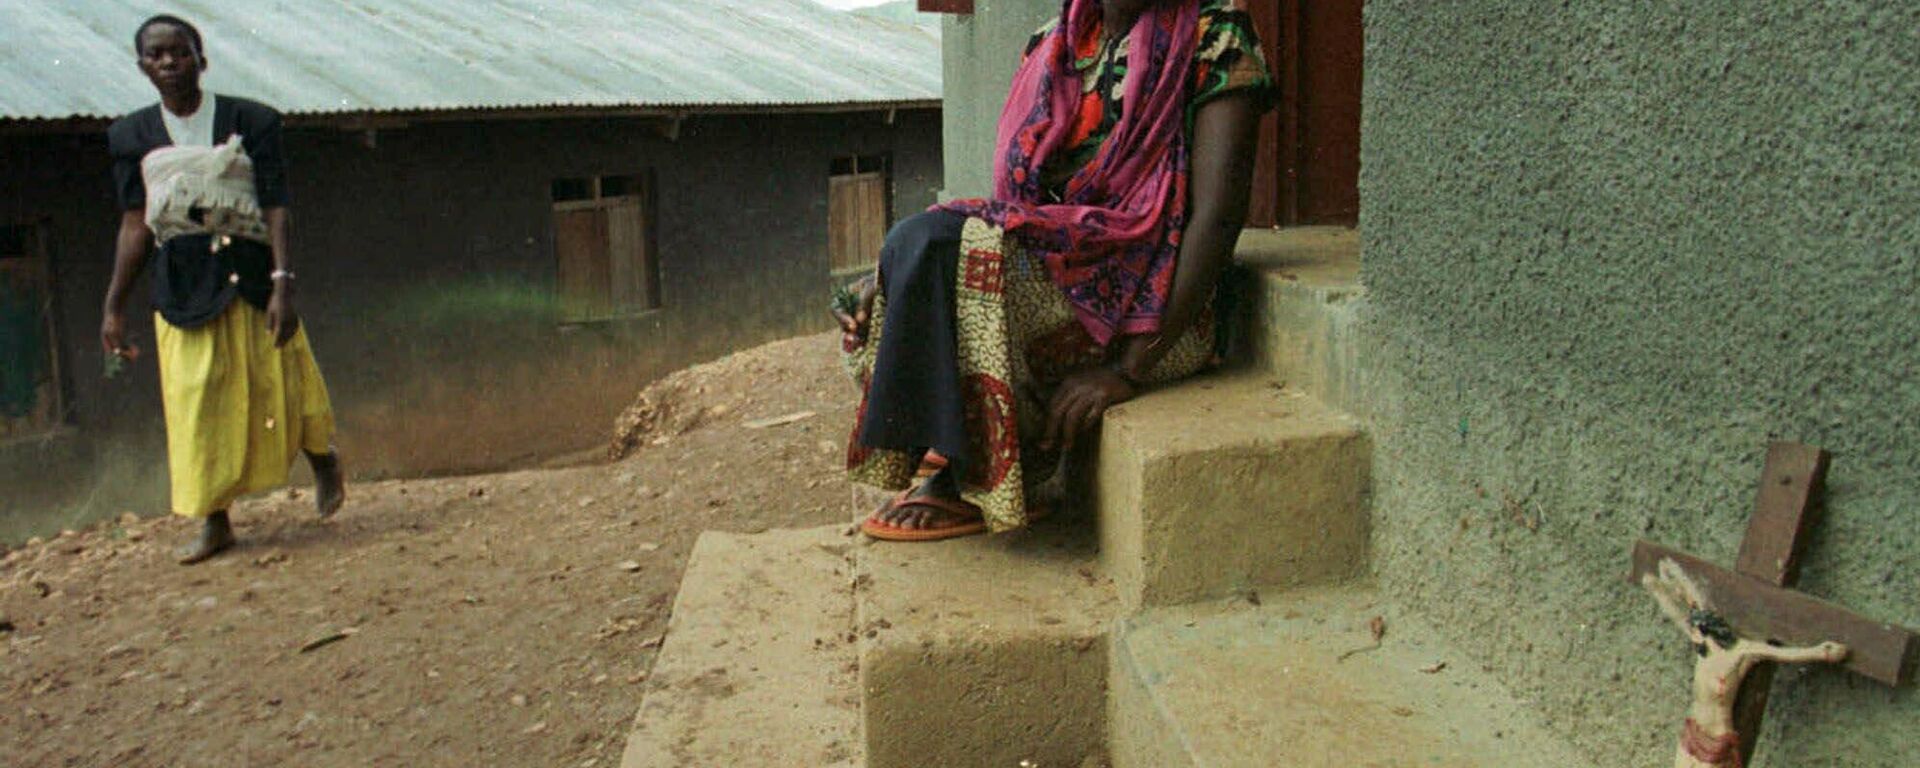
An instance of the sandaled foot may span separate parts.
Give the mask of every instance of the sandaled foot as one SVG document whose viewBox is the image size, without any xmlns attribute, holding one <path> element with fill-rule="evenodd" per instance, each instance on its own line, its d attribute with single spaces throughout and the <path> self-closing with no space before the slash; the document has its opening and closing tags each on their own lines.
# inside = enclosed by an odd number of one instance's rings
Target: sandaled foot
<svg viewBox="0 0 1920 768">
<path fill-rule="evenodd" d="M 878 510 L 862 524 L 862 531 L 872 538 L 891 541 L 931 541 L 970 535 L 984 531 L 986 527 L 980 508 L 961 499 L 945 470 L 941 470 L 916 489 L 901 495 Z"/>
<path fill-rule="evenodd" d="M 931 497 L 917 499 L 901 497 L 884 512 L 862 522 L 861 531 L 876 540 L 903 542 L 935 541 L 977 534 L 986 531 L 986 525 L 977 508 L 965 502 Z"/>
<path fill-rule="evenodd" d="M 226 511 L 213 513 L 206 519 L 198 536 L 194 541 L 176 550 L 177 561 L 183 565 L 191 565 L 207 560 L 232 547 L 236 542 Z"/>
<path fill-rule="evenodd" d="M 329 518 L 343 506 L 346 496 L 346 488 L 343 469 L 337 452 L 326 454 L 309 454 L 308 458 L 316 479 L 316 510 L 320 518 Z"/>
</svg>

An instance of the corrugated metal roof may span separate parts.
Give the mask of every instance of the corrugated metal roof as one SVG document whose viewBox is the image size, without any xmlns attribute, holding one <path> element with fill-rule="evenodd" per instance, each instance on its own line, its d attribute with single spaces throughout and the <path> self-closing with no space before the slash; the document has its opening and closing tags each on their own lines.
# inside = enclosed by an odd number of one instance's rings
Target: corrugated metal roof
<svg viewBox="0 0 1920 768">
<path fill-rule="evenodd" d="M 834 11 L 807 0 L 258 0 L 247 2 L 188 0 L 0 0 L 0 120 L 116 116 L 155 101 L 155 93 L 136 67 L 131 34 L 153 12 L 172 12 L 195 23 L 207 41 L 207 89 L 257 99 L 294 114 L 558 107 L 813 105 L 937 100 L 942 92 L 939 40 L 911 26 Z"/>
</svg>

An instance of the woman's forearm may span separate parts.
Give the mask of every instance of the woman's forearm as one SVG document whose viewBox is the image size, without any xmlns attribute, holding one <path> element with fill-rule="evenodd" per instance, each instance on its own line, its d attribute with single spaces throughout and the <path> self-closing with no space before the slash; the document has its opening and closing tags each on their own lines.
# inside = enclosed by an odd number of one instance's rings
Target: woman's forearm
<svg viewBox="0 0 1920 768">
<path fill-rule="evenodd" d="M 289 273 L 293 271 L 293 262 L 290 249 L 290 217 L 288 209 L 284 207 L 275 207 L 264 210 L 264 217 L 269 229 L 271 251 L 275 270 Z"/>
<path fill-rule="evenodd" d="M 1177 341 L 1189 332 L 1209 300 L 1222 272 L 1230 262 L 1243 220 L 1216 214 L 1206 219 L 1195 218 L 1188 227 L 1181 247 L 1168 306 L 1162 316 L 1159 332 L 1128 337 L 1120 350 L 1119 363 L 1130 378 L 1139 378 L 1152 370 Z"/>
<path fill-rule="evenodd" d="M 269 229 L 269 236 L 274 268 L 272 283 L 274 296 L 290 302 L 294 294 L 293 263 L 290 246 L 290 215 L 287 207 L 274 207 L 264 210 L 264 217 Z"/>
<path fill-rule="evenodd" d="M 115 316 L 124 312 L 126 299 L 133 282 L 143 270 L 149 255 L 151 234 L 145 223 L 143 211 L 127 211 L 123 215 L 116 239 L 114 267 L 104 302 L 103 313 Z"/>
<path fill-rule="evenodd" d="M 1118 362 L 1124 375 L 1138 379 L 1151 370 L 1180 338 L 1187 334 L 1206 306 L 1223 270 L 1231 263 L 1232 254 L 1246 219 L 1259 115 L 1255 99 L 1249 94 L 1229 94 L 1203 105 L 1195 119 L 1190 167 L 1191 210 L 1178 252 L 1170 297 L 1157 333 L 1130 337 L 1119 347 Z"/>
</svg>

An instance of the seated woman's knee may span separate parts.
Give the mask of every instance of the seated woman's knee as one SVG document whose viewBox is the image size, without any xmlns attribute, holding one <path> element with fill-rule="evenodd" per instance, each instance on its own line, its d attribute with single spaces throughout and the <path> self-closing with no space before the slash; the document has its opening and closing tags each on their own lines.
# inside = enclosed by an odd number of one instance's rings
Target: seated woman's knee
<svg viewBox="0 0 1920 768">
<path fill-rule="evenodd" d="M 880 271 L 884 274 L 896 274 L 898 269 L 910 269 L 931 250 L 928 246 L 937 241 L 957 239 L 955 215 L 944 211 L 926 211 L 902 219 L 889 231 L 881 255 Z"/>
<path fill-rule="evenodd" d="M 899 220 L 890 230 L 886 237 L 886 243 L 890 245 L 905 240 L 921 240 L 934 239 L 934 235 L 946 226 L 947 218 L 952 215 L 942 211 L 923 211 Z"/>
</svg>

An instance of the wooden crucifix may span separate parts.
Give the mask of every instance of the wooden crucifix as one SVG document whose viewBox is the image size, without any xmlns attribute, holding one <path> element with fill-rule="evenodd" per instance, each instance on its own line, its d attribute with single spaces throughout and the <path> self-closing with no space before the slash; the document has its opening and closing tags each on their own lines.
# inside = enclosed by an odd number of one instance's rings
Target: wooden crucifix
<svg viewBox="0 0 1920 768">
<path fill-rule="evenodd" d="M 1791 589 L 1817 511 L 1813 502 L 1822 485 L 1831 455 L 1814 447 L 1785 442 L 1770 445 L 1755 508 L 1733 571 L 1645 540 L 1635 544 L 1630 582 L 1652 590 L 1665 612 L 1693 638 L 1697 653 L 1694 705 L 1676 759 L 1676 765 L 1733 768 L 1749 764 L 1771 686 L 1774 662 L 1832 662 L 1891 687 L 1904 684 L 1916 646 L 1914 632 L 1873 620 Z"/>
</svg>

